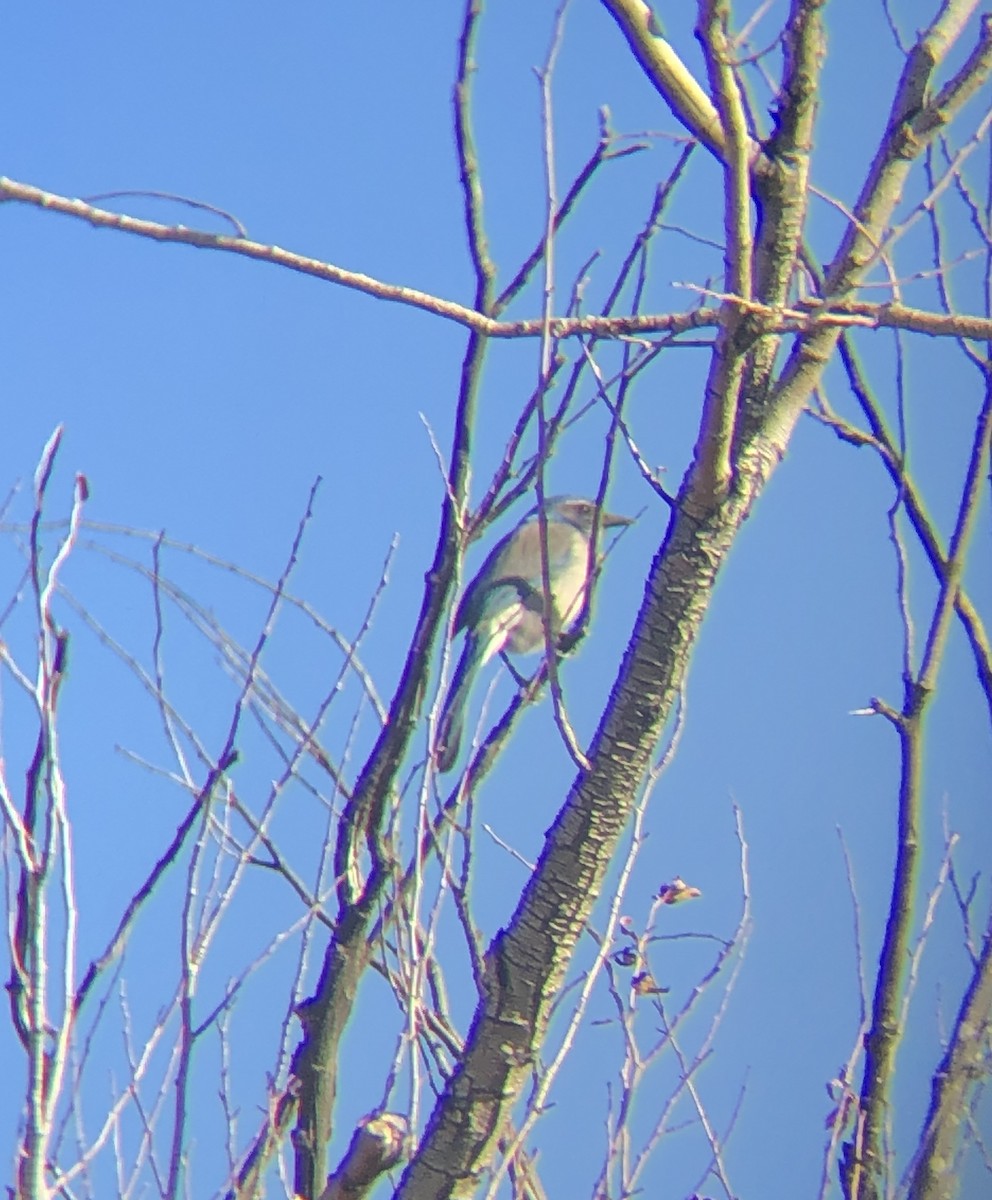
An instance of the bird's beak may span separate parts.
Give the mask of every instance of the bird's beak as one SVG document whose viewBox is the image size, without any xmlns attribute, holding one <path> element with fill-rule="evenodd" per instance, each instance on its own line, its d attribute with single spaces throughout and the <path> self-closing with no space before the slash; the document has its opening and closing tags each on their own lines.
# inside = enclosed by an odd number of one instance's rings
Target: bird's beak
<svg viewBox="0 0 992 1200">
<path fill-rule="evenodd" d="M 600 514 L 600 526 L 606 528 L 620 526 L 627 526 L 634 523 L 634 518 L 610 513 L 603 511 Z"/>
</svg>

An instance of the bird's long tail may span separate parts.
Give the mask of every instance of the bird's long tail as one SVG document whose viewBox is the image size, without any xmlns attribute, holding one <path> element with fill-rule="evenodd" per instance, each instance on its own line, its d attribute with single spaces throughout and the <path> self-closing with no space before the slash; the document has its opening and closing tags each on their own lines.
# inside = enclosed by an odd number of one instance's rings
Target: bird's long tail
<svg viewBox="0 0 992 1200">
<path fill-rule="evenodd" d="M 466 637 L 464 646 L 453 677 L 438 724 L 435 742 L 435 758 L 439 772 L 445 773 L 451 770 L 458 756 L 463 730 L 465 708 L 477 670 L 482 662 L 484 647 L 478 637 L 470 633 Z"/>
</svg>

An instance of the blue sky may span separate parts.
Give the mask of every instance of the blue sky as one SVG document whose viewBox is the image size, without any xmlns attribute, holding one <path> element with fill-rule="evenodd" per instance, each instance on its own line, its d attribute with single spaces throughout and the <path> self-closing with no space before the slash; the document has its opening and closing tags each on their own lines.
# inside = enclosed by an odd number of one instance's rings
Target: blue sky
<svg viewBox="0 0 992 1200">
<path fill-rule="evenodd" d="M 271 580 L 281 572 L 314 479 L 323 480 L 291 588 L 349 637 L 357 633 L 394 537 L 388 580 L 362 655 L 387 702 L 396 681 L 435 543 L 442 484 L 429 433 L 447 451 L 464 333 L 454 325 L 275 268 L 191 248 L 159 245 L 17 205 L 0 208 L 0 357 L 6 378 L 0 492 L 21 481 L 7 520 L 26 519 L 34 464 L 55 425 L 65 423 L 50 515 L 65 516 L 76 470 L 90 481 L 89 521 L 165 533 Z M 857 979 L 839 828 L 852 852 L 870 966 L 881 935 L 891 856 L 897 741 L 882 721 L 849 715 L 875 695 L 899 703 L 901 655 L 886 511 L 892 492 L 877 462 L 806 419 L 722 574 L 690 675 L 683 744 L 653 799 L 627 910 L 638 919 L 659 883 L 679 872 L 705 896 L 665 918 L 673 931 L 729 935 L 741 903 L 731 805 L 739 804 L 749 844 L 754 930 L 732 1006 L 699 1084 L 722 1121 L 747 1089 L 727 1160 L 740 1195 L 768 1185 L 771 1156 L 779 1195 L 814 1193 L 829 1103 L 824 1089 L 856 1037 Z M 5 175 L 70 197 L 145 188 L 190 196 L 236 214 L 252 238 L 467 303 L 472 290 L 451 132 L 451 93 L 460 4 L 425 4 L 14 6 L 0 20 L 5 111 L 0 130 Z M 77 828 L 83 959 L 104 942 L 117 913 L 185 809 L 180 791 L 127 759 L 120 747 L 169 766 L 158 714 L 131 675 L 66 606 L 74 646 L 64 741 Z M 510 0 L 485 14 L 478 58 L 476 126 L 492 251 L 504 283 L 539 237 L 544 209 L 536 67 L 548 50 L 551 8 Z M 875 5 L 833 4 L 813 183 L 851 203 L 881 129 L 901 63 Z M 555 86 L 557 168 L 562 189 L 592 151 L 603 104 L 620 132 L 681 133 L 641 75 L 605 10 L 576 0 L 569 15 Z M 956 628 L 930 728 L 924 887 L 936 877 L 944 806 L 959 833 L 961 879 L 987 867 L 991 748 L 969 654 Z M 593 634 L 566 672 L 577 731 L 588 737 L 612 683 L 667 516 L 627 458 L 620 461 L 609 497 L 613 510 L 642 516 L 608 561 Z M 950 529 L 975 415 L 975 378 L 952 345 L 906 344 L 910 458 L 945 537 Z M 594 249 L 587 303 L 600 301 L 679 149 L 668 136 L 653 136 L 646 151 L 607 166 L 558 243 L 560 296 Z M 572 774 L 545 704 L 531 712 L 479 797 L 479 818 L 533 859 Z M 630 423 L 645 456 L 675 487 L 690 454 L 708 354 L 690 349 L 665 355 L 634 391 Z M 541 1156 L 554 1191 L 586 1190 L 602 1139 L 604 1088 L 617 1049 L 594 1031 L 573 1064 Z M 149 542 L 90 532 L 65 572 L 68 589 L 146 664 L 154 629 L 149 582 L 112 562 L 89 542 L 149 561 Z M 927 1096 L 926 1080 L 964 975 L 960 930 L 945 899 L 910 1016 L 902 1137 L 912 1137 Z M 213 652 L 174 611 L 167 619 L 168 681 L 177 705 L 214 748 L 227 724 L 233 692 Z M 483 382 L 472 472 L 478 499 L 539 369 L 537 342 L 494 346 Z M 270 676 L 302 711 L 311 711 L 340 665 L 327 641 L 299 614 L 287 613 L 264 661 Z M 228 917 L 204 989 L 215 988 L 294 914 L 292 898 L 270 878 L 251 878 Z M 177 876 L 162 889 L 129 951 L 136 1037 L 152 1019 L 175 954 Z M 393 1043 L 394 1008 L 372 985 L 348 1049 L 343 1126 L 377 1101 Z M 253 640 L 266 607 L 264 591 L 168 550 L 168 570 L 239 639 Z M 694 299 L 679 283 L 717 279 L 723 254 L 671 229 L 656 243 L 646 307 L 669 312 Z M 477 910 L 487 936 L 509 917 L 525 874 L 480 835 Z M 700 155 L 667 220 L 699 237 L 720 240 L 720 172 Z M 606 420 L 597 412 L 567 439 L 551 468 L 553 491 L 594 492 Z M 359 764 L 377 729 L 349 681 L 329 723 L 328 746 Z M 293 956 L 284 951 L 259 973 L 243 1009 L 253 1029 L 269 1030 L 285 1007 Z M 303 865 L 323 827 L 319 805 L 291 796 L 275 827 Z M 7 677 L 2 720 L 8 778 L 18 779 L 31 749 L 29 716 Z M 243 1138 L 253 1129 L 275 1040 L 237 1060 Z M 699 1139 L 686 1132 L 660 1153 L 657 1170 L 685 1191 L 702 1161 Z M 873 383 L 891 414 L 897 391 L 892 337 L 861 341 Z M 655 970 L 680 998 L 695 982 L 699 947 L 673 941 Z M 992 601 L 987 505 L 967 581 L 980 612 Z M 816 254 L 829 258 L 841 224 L 834 208 L 814 199 L 809 234 Z M 201 217 L 167 200 L 116 201 L 119 211 L 184 225 Z M 12 1074 L 0 1091 L 1 1160 L 10 1162 L 20 1085 Z M 17 538 L 5 533 L 0 552 L 1 605 L 15 591 L 21 564 Z M 246 753 L 234 776 L 250 803 L 264 795 L 270 777 Z M 912 555 L 912 594 L 923 629 L 934 593 L 927 567 Z M 965 263 L 954 276 L 962 308 L 980 312 L 979 266 Z M 688 63 L 702 74 L 689 19 L 677 13 L 665 26 Z M 207 1137 L 195 1154 L 197 1196 L 221 1186 Z M 905 238 L 901 269 L 926 263 L 926 231 L 919 226 Z M 15 654 L 31 651 L 26 611 L 2 631 Z M 931 16 L 931 4 L 898 8 L 906 37 Z M 826 380 L 835 408 L 854 414 L 837 371 Z M 535 316 L 540 295 L 530 287 L 510 315 Z M 451 988 L 463 1029 L 470 1011 L 464 980 Z M 931 284 L 909 285 L 908 302 L 933 304 Z M 6 1025 L 0 1056 L 18 1062 Z M 207 1051 L 201 1086 L 213 1095 Z"/>
</svg>

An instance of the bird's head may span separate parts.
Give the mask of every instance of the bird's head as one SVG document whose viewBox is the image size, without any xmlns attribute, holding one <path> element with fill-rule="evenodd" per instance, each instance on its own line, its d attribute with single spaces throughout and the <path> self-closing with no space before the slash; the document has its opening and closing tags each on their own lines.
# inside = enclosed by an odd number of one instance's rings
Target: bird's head
<svg viewBox="0 0 992 1200">
<path fill-rule="evenodd" d="M 592 531 L 596 518 L 597 508 L 594 502 L 586 498 L 567 496 L 556 496 L 548 499 L 546 505 L 549 516 L 553 519 L 563 520 L 571 524 L 588 536 Z M 610 513 L 604 510 L 599 510 L 599 523 L 601 528 L 605 528 L 632 524 L 633 518 Z"/>
</svg>

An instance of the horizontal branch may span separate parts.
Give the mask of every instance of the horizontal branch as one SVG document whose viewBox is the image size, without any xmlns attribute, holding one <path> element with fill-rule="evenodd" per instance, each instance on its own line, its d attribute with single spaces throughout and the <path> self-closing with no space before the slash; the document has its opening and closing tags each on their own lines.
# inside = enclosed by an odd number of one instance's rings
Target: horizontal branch
<svg viewBox="0 0 992 1200">
<path fill-rule="evenodd" d="M 112 212 L 0 176 L 0 201 L 15 201 L 83 220 L 98 228 L 112 229 L 157 241 L 187 245 L 230 253 L 263 262 L 365 293 L 377 299 L 405 304 L 458 323 L 489 338 L 540 338 L 546 325 L 541 317 L 512 321 L 495 320 L 471 308 L 413 288 L 392 284 L 315 259 L 240 237 L 216 234 L 179 225 L 172 226 Z M 737 297 L 719 296 L 720 301 L 733 300 L 762 322 L 766 334 L 805 333 L 824 327 L 899 328 L 932 336 L 992 340 L 992 319 L 966 314 L 945 314 L 892 303 L 871 303 L 845 299 L 828 305 L 808 300 L 790 308 L 771 307 Z M 721 306 L 713 304 L 684 312 L 619 316 L 552 317 L 550 323 L 552 335 L 557 338 L 584 336 L 612 339 L 660 333 L 677 334 L 721 325 L 725 315 Z"/>
</svg>

